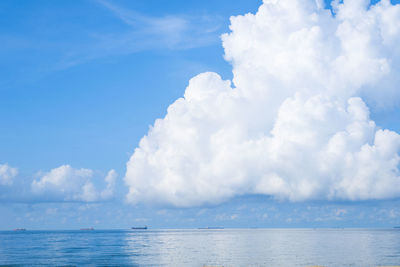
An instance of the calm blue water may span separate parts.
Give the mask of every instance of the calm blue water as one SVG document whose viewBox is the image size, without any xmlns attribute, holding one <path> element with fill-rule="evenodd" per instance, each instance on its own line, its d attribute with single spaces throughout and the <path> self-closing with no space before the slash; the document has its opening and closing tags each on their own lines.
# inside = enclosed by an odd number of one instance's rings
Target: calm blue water
<svg viewBox="0 0 400 267">
<path fill-rule="evenodd" d="M 336 266 L 357 266 L 400 265 L 400 229 L 290 229 L 234 229 L 200 230 L 182 230 L 82 231 L 30 231 L 22 232 L 4 231 L 0 232 L 0 265 L 59 265 L 156 266 L 162 265 L 175 266 L 201 266 L 205 265 L 244 266 L 308 266 L 313 265 Z"/>
</svg>

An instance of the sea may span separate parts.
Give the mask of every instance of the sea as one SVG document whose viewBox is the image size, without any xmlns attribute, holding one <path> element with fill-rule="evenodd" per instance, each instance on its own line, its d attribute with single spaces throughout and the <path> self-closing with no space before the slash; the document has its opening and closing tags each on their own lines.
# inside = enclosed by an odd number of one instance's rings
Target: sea
<svg viewBox="0 0 400 267">
<path fill-rule="evenodd" d="M 364 266 L 387 266 L 400 265 L 400 229 L 169 229 L 150 229 L 146 230 L 100 230 L 78 231 L 0 231 L 0 265 L 7 266 Z"/>
</svg>

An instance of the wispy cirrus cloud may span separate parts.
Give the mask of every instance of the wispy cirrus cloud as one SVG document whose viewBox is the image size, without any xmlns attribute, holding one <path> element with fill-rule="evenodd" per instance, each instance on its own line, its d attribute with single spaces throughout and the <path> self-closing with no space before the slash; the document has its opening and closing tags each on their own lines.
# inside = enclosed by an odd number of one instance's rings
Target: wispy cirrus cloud
<svg viewBox="0 0 400 267">
<path fill-rule="evenodd" d="M 140 43 L 153 44 L 149 47 L 157 47 L 175 49 L 184 49 L 202 46 L 219 41 L 219 31 L 221 28 L 221 18 L 207 15 L 199 16 L 177 15 L 167 15 L 160 17 L 147 16 L 133 10 L 118 6 L 105 0 L 98 0 L 97 2 L 107 9 L 125 24 L 131 27 L 130 35 L 135 39 L 137 44 Z"/>
<path fill-rule="evenodd" d="M 29 24 L 29 31 L 11 32 L 0 32 L 0 40 L 2 44 L 0 52 L 3 56 L 24 54 L 28 57 L 32 57 L 31 61 L 27 66 L 34 69 L 35 77 L 51 72 L 66 69 L 95 60 L 114 56 L 134 54 L 143 51 L 153 51 L 184 50 L 208 46 L 219 43 L 221 34 L 225 31 L 223 27 L 224 21 L 221 16 L 205 14 L 168 14 L 157 16 L 141 13 L 133 9 L 118 5 L 114 2 L 103 0 L 96 0 L 92 2 L 93 13 L 76 21 L 73 9 L 70 14 L 53 6 L 51 10 L 55 15 L 51 17 L 45 16 L 41 13 L 35 13 L 35 18 L 42 15 L 41 20 L 36 20 L 28 17 L 25 24 Z M 57 18 L 57 14 L 67 17 L 63 19 Z M 86 22 L 96 20 L 94 25 Z M 40 55 L 39 60 L 33 56 Z M 24 72 L 24 80 L 28 74 Z M 43 27 L 47 31 L 42 31 Z"/>
<path fill-rule="evenodd" d="M 90 33 L 90 41 L 79 45 L 66 52 L 57 67 L 61 69 L 67 68 L 100 58 L 110 56 L 131 54 L 143 51 L 154 50 L 184 50 L 207 46 L 214 44 L 219 42 L 222 31 L 222 18 L 218 16 L 202 15 L 193 15 L 195 16 L 168 14 L 160 17 L 150 16 L 140 13 L 132 9 L 120 6 L 105 0 L 96 0 L 98 4 L 122 23 L 124 27 L 118 28 L 111 32 L 105 32 L 103 31 Z"/>
</svg>

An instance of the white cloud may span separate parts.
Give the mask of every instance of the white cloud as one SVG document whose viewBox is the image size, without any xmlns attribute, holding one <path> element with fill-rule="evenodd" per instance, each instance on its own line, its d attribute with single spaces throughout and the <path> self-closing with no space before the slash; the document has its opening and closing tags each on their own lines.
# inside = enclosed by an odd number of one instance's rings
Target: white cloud
<svg viewBox="0 0 400 267">
<path fill-rule="evenodd" d="M 108 172 L 106 178 L 105 176 L 106 187 L 101 193 L 101 198 L 104 199 L 108 199 L 112 197 L 113 197 L 114 193 L 115 186 L 117 177 L 118 176 L 115 170 L 114 171 L 113 169 Z"/>
<path fill-rule="evenodd" d="M 92 181 L 93 171 L 89 169 L 75 169 L 68 165 L 64 165 L 53 169 L 46 173 L 40 175 L 39 179 L 33 181 L 31 185 L 32 192 L 38 196 L 47 197 L 51 200 L 56 201 L 76 201 L 91 202 L 109 199 L 113 196 L 116 177 L 117 175 L 114 170 L 110 170 L 106 177 L 105 176 L 106 187 L 103 192 L 98 192 Z"/>
<path fill-rule="evenodd" d="M 324 199 L 343 199 L 358 200 L 400 197 L 400 135 L 392 131 L 381 129 L 370 118 L 368 106 L 381 107 L 399 103 L 400 61 L 400 5 L 393 5 L 385 0 L 368 8 L 366 1 L 345 1 L 335 6 L 335 16 L 314 1 L 286 0 L 275 1 L 265 0 L 256 14 L 248 14 L 231 18 L 231 33 L 222 36 L 225 57 L 233 66 L 233 88 L 230 81 L 223 81 L 216 73 L 203 73 L 191 79 L 183 97 L 175 101 L 169 108 L 165 118 L 156 120 L 155 124 L 142 139 L 128 163 L 125 180 L 130 189 L 126 199 L 133 203 L 140 201 L 167 203 L 178 206 L 190 206 L 221 202 L 235 196 L 247 194 L 264 194 L 291 200 Z"/>
<path fill-rule="evenodd" d="M 15 168 L 11 167 L 6 163 L 7 164 L 0 164 L 0 185 L 12 185 L 13 181 L 13 179 L 17 176 L 18 172 L 19 171 Z"/>
</svg>

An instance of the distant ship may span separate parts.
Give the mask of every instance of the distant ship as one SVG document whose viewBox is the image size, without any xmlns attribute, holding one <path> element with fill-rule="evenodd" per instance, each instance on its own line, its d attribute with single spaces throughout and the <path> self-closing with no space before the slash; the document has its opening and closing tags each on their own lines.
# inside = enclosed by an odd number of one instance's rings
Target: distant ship
<svg viewBox="0 0 400 267">
<path fill-rule="evenodd" d="M 79 230 L 84 231 L 92 231 L 95 229 L 92 227 L 88 228 L 82 228 Z"/>
<path fill-rule="evenodd" d="M 145 230 L 149 228 L 146 226 L 142 226 L 144 227 L 131 227 L 131 229 L 136 230 Z"/>
<path fill-rule="evenodd" d="M 24 228 L 18 228 L 14 229 L 14 231 L 26 231 L 26 229 Z"/>
<path fill-rule="evenodd" d="M 222 227 L 201 227 L 203 228 L 199 228 L 197 229 L 202 229 L 202 230 L 206 229 L 210 230 L 211 229 L 225 229 Z"/>
</svg>

